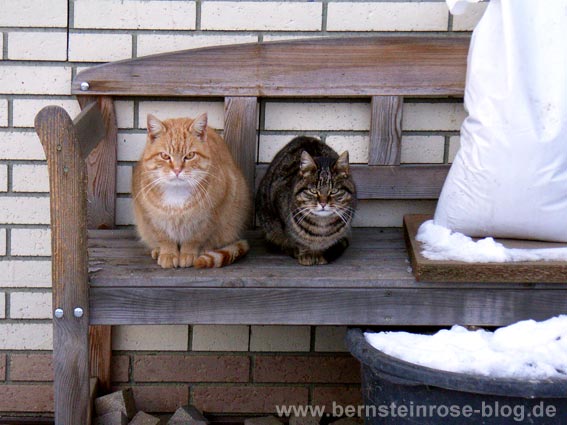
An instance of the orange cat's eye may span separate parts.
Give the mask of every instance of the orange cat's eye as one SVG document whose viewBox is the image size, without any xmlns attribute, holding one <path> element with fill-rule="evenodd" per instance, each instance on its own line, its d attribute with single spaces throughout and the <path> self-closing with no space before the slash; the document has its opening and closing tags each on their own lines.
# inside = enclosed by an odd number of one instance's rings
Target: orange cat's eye
<svg viewBox="0 0 567 425">
<path fill-rule="evenodd" d="M 184 160 L 190 160 L 194 158 L 196 154 L 195 152 L 191 152 L 187 154 L 184 158 Z"/>
<path fill-rule="evenodd" d="M 171 159 L 170 155 L 166 154 L 168 153 L 162 152 L 161 151 L 160 156 L 163 160 L 168 161 Z"/>
</svg>

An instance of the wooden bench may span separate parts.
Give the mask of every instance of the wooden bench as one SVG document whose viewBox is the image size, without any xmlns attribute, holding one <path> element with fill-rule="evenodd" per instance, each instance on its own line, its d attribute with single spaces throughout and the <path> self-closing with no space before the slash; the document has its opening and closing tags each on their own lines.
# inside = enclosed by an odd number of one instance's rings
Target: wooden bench
<svg viewBox="0 0 567 425">
<path fill-rule="evenodd" d="M 401 116 L 404 97 L 463 97 L 468 37 L 376 37 L 317 39 L 206 48 L 164 54 L 106 64 L 80 72 L 71 85 L 83 109 L 73 121 L 60 107 L 46 107 L 36 117 L 36 128 L 46 153 L 50 177 L 53 265 L 54 346 L 56 424 L 87 424 L 90 375 L 98 376 L 103 388 L 109 388 L 110 326 L 120 324 L 239 324 L 366 325 L 450 325 L 455 323 L 499 326 L 526 318 L 542 319 L 567 311 L 567 284 L 502 282 L 478 283 L 449 281 L 441 283 L 417 282 L 412 275 L 402 229 L 354 229 L 352 245 L 341 259 L 329 266 L 304 268 L 291 258 L 266 251 L 259 232 L 252 229 L 247 236 L 253 248 L 246 258 L 230 267 L 212 270 L 161 270 L 140 245 L 132 229 L 115 229 L 116 122 L 113 97 L 173 97 L 224 98 L 225 112 L 224 136 L 252 189 L 266 168 L 256 164 L 258 98 L 368 98 L 371 103 L 369 164 L 352 166 L 360 199 L 436 199 L 446 176 L 447 165 L 400 165 Z"/>
</svg>

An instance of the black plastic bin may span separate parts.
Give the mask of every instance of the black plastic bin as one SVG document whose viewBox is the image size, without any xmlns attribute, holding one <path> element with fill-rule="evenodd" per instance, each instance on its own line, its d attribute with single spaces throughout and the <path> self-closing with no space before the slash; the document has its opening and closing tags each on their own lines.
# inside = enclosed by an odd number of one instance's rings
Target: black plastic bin
<svg viewBox="0 0 567 425">
<path fill-rule="evenodd" d="M 426 424 L 431 425 L 460 424 L 520 424 L 567 425 L 567 379 L 555 379 L 535 381 L 485 377 L 444 371 L 413 364 L 385 354 L 371 346 L 366 340 L 361 329 L 348 329 L 346 340 L 350 352 L 361 362 L 362 378 L 362 390 L 364 406 L 357 407 L 357 412 L 364 416 L 366 424 Z"/>
</svg>

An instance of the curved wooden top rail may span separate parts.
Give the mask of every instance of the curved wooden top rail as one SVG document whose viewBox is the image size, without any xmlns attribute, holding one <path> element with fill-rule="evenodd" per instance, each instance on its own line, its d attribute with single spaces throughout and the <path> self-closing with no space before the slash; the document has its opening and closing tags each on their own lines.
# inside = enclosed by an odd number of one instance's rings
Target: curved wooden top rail
<svg viewBox="0 0 567 425">
<path fill-rule="evenodd" d="M 374 36 L 336 39 L 328 38 L 222 46 L 180 51 L 109 63 L 91 68 L 78 74 L 73 82 L 72 92 L 76 95 L 192 96 L 337 97 L 361 97 L 379 95 L 424 96 L 461 96 L 464 91 L 466 64 L 469 42 L 469 37 Z M 88 82 L 88 90 L 80 90 L 83 82 Z"/>
</svg>

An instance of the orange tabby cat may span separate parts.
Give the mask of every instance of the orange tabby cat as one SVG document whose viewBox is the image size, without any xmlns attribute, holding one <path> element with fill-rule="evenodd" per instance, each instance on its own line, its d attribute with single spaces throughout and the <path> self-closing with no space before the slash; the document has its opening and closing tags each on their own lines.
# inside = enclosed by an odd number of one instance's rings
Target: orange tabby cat
<svg viewBox="0 0 567 425">
<path fill-rule="evenodd" d="M 212 129 L 207 126 L 207 114 L 203 114 L 193 120 L 188 118 L 169 119 L 161 121 L 151 114 L 147 118 L 148 134 L 145 149 L 133 172 L 133 200 L 135 219 L 139 236 L 151 250 L 152 256 L 162 268 L 183 267 L 219 267 L 230 264 L 247 252 L 249 248 L 246 241 L 239 239 L 249 214 L 250 204 L 249 193 L 243 175 L 237 167 L 223 139 Z"/>
</svg>

